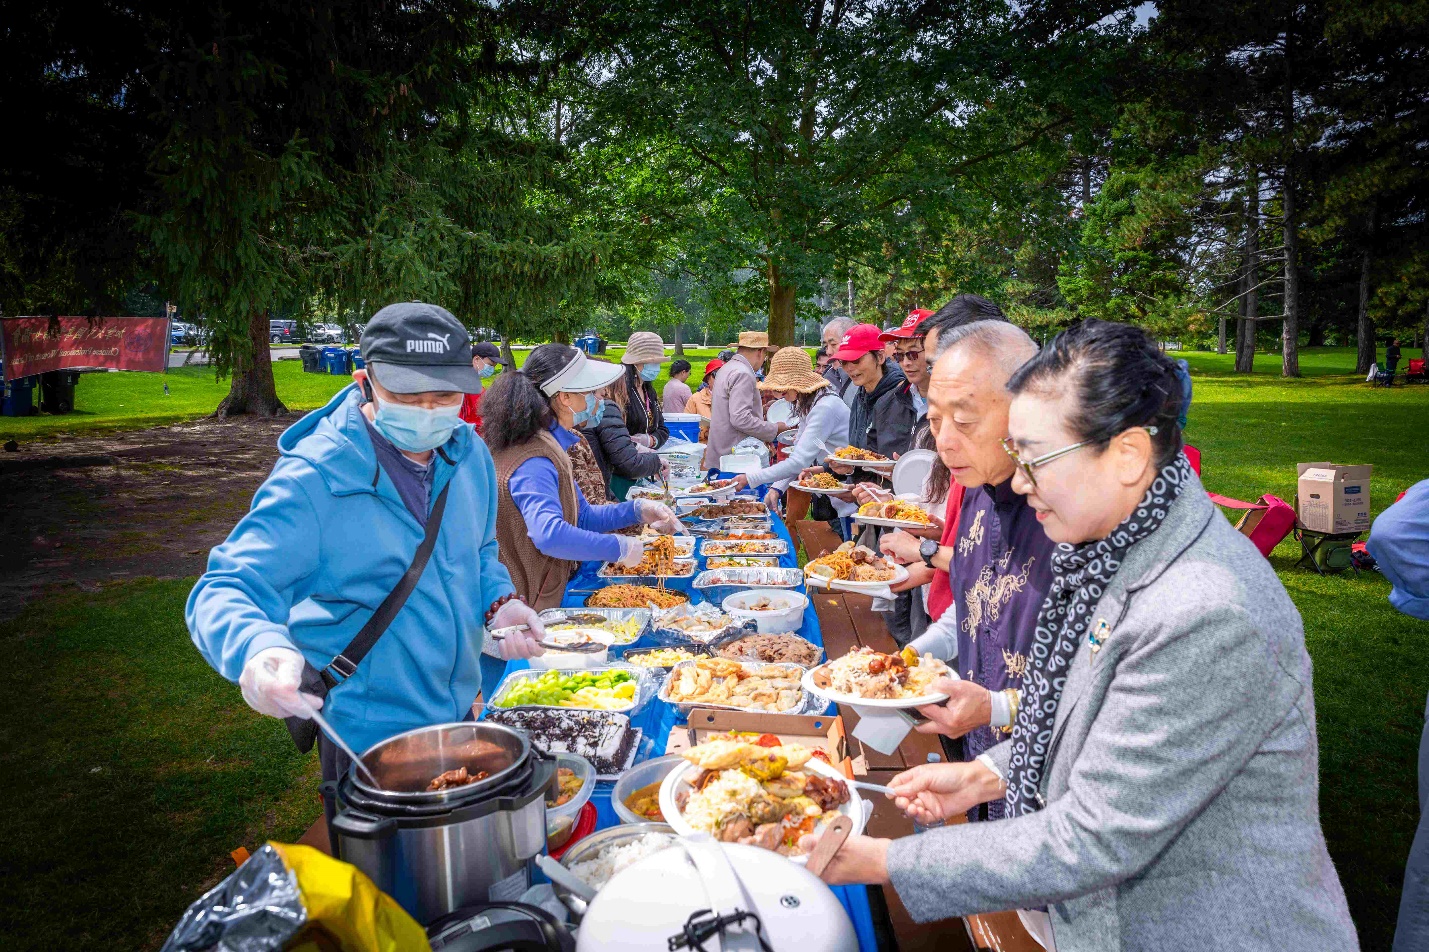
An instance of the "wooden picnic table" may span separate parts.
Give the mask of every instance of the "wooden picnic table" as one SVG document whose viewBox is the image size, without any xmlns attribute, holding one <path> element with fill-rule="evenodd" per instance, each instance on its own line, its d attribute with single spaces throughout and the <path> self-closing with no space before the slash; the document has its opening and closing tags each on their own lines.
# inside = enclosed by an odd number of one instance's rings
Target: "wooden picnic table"
<svg viewBox="0 0 1429 952">
<path fill-rule="evenodd" d="M 1025 929 L 1015 911 L 975 915 L 956 919 L 917 924 L 890 885 L 880 888 L 897 952 L 916 952 L 920 950 L 995 950 L 999 952 L 1040 952 L 1041 947 Z M 888 654 L 898 649 L 881 616 L 873 610 L 871 596 L 810 590 L 828 657 L 838 657 L 861 645 Z M 860 744 L 852 735 L 859 716 L 850 706 L 837 705 L 855 753 L 861 752 L 869 768 L 868 781 L 885 786 L 897 773 L 917 765 L 943 759 L 943 749 L 937 736 L 910 732 L 894 753 L 886 755 Z M 841 540 L 827 523 L 806 520 L 793 497 L 809 498 L 805 493 L 791 492 L 789 515 L 797 512 L 800 518 L 790 520 L 791 536 L 799 541 L 808 559 L 816 558 L 837 547 Z M 914 834 L 913 823 L 886 798 L 878 797 L 865 830 L 869 835 L 893 839 Z M 948 823 L 966 822 L 965 817 L 957 817 Z"/>
</svg>

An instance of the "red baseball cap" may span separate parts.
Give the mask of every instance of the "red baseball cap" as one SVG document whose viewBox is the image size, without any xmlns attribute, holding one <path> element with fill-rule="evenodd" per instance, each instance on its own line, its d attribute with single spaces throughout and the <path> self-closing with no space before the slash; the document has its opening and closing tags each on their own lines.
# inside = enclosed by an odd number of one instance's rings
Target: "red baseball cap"
<svg viewBox="0 0 1429 952">
<path fill-rule="evenodd" d="M 709 361 L 704 368 L 704 376 L 708 376 L 714 373 L 724 365 L 724 361 L 716 358 Z"/>
<path fill-rule="evenodd" d="M 882 345 L 880 328 L 870 324 L 858 324 L 851 328 L 840 341 L 839 348 L 832 356 L 835 360 L 857 360 L 869 352 L 881 349 Z"/>
<path fill-rule="evenodd" d="M 935 312 L 925 309 L 915 309 L 910 312 L 900 327 L 892 331 L 885 332 L 880 335 L 880 341 L 887 342 L 899 339 L 907 339 L 917 336 L 916 328 Z"/>
</svg>

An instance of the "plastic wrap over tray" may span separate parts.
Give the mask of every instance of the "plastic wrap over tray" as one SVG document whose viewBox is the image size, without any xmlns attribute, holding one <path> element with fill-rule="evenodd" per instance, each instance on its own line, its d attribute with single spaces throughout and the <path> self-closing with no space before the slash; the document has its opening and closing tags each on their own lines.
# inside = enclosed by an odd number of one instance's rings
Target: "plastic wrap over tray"
<svg viewBox="0 0 1429 952">
<path fill-rule="evenodd" d="M 751 711 L 751 707 L 732 704 L 725 704 L 707 701 L 688 701 L 673 699 L 670 692 L 671 688 L 681 675 L 682 670 L 698 662 L 691 661 L 676 664 L 660 684 L 658 699 L 674 706 L 684 716 L 695 708 L 704 708 Z M 801 666 L 790 663 L 769 664 L 756 662 L 735 662 L 753 674 L 773 673 L 777 671 L 788 671 L 796 682 L 801 680 L 806 669 Z M 821 713 L 827 706 L 826 702 L 806 691 L 801 686 L 797 689 L 800 695 L 800 701 L 795 707 L 770 713 L 792 714 Z"/>
<path fill-rule="evenodd" d="M 628 641 L 617 640 L 616 647 L 634 644 L 650 632 L 651 620 L 651 611 L 647 608 L 551 608 L 538 613 L 540 620 L 547 625 L 570 623 L 575 624 L 585 623 L 581 616 L 595 616 L 613 622 L 624 622 L 634 619 L 640 621 L 640 628 L 636 636 Z"/>
<path fill-rule="evenodd" d="M 501 681 L 485 707 L 490 710 L 508 710 L 513 708 L 498 706 L 513 686 L 522 681 L 533 680 L 553 672 L 565 675 L 588 675 L 611 671 L 622 671 L 631 674 L 635 678 L 636 688 L 632 706 L 627 708 L 614 709 L 614 713 L 621 713 L 632 717 L 642 710 L 659 689 L 659 671 L 616 663 L 596 668 L 577 668 L 525 669 L 509 672 Z M 601 708 L 565 707 L 555 705 L 523 704 L 512 707 L 560 710 L 610 710 Z"/>
<path fill-rule="evenodd" d="M 797 588 L 805 583 L 802 571 L 796 568 L 738 568 L 707 570 L 697 575 L 692 588 L 701 591 L 716 588 L 748 589 L 753 588 L 777 588 L 786 589 Z"/>
<path fill-rule="evenodd" d="M 715 605 L 704 603 L 697 605 L 686 603 L 666 610 L 653 613 L 650 637 L 658 644 L 664 646 L 704 645 L 725 635 L 747 633 L 753 630 L 753 625 L 744 623 L 725 613 Z M 680 628 L 671 626 L 670 622 L 690 617 L 691 615 L 719 625 L 704 631 L 692 633 Z"/>
</svg>

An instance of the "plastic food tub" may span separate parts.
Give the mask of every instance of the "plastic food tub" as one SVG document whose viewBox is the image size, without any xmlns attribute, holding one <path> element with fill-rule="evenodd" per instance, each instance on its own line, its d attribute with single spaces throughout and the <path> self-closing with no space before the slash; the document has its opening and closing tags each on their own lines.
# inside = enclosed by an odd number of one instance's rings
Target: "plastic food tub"
<svg viewBox="0 0 1429 952">
<path fill-rule="evenodd" d="M 802 593 L 794 591 L 754 589 L 731 594 L 723 599 L 721 606 L 725 612 L 742 621 L 751 620 L 755 622 L 758 634 L 770 634 L 788 632 L 797 632 L 801 629 L 808 598 Z M 755 610 L 745 607 L 765 599 L 780 607 L 770 610 Z"/>
<path fill-rule="evenodd" d="M 681 754 L 670 754 L 648 760 L 628 770 L 615 785 L 611 795 L 611 804 L 623 824 L 658 822 L 664 821 L 640 816 L 629 809 L 624 802 L 643 787 L 657 785 L 656 796 L 658 801 L 658 786 L 671 771 L 686 761 Z"/>
<path fill-rule="evenodd" d="M 595 787 L 596 777 L 593 765 L 585 759 L 573 754 L 561 752 L 555 754 L 557 769 L 566 768 L 573 770 L 582 783 L 581 787 L 569 801 L 559 806 L 546 805 L 546 831 L 548 851 L 562 849 L 572 837 L 580 812 L 589 801 Z"/>
</svg>

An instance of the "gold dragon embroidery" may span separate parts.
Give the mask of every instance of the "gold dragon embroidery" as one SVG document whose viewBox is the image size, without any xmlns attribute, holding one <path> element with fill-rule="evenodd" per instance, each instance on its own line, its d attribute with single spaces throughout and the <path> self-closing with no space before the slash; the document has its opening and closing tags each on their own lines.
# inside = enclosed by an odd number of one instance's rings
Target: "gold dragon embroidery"
<svg viewBox="0 0 1429 952">
<path fill-rule="evenodd" d="M 986 510 L 978 510 L 976 514 L 972 525 L 965 536 L 958 542 L 958 554 L 965 557 L 974 547 L 982 542 L 984 538 L 983 518 Z"/>
<path fill-rule="evenodd" d="M 1019 652 L 1009 652 L 1005 647 L 1002 651 L 1005 667 L 1010 678 L 1021 679 L 1025 677 L 1028 660 L 1026 656 Z"/>
<path fill-rule="evenodd" d="M 1002 609 L 1014 595 L 1025 588 L 1035 556 L 1029 557 L 1016 574 L 1006 574 L 1013 554 L 1010 550 L 995 565 L 987 565 L 982 568 L 975 583 L 964 594 L 965 614 L 961 622 L 961 628 L 976 640 L 978 627 L 985 617 L 989 622 L 996 622 Z"/>
</svg>

